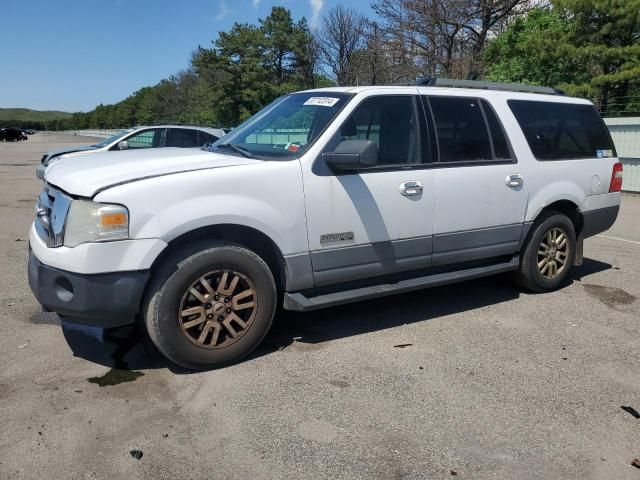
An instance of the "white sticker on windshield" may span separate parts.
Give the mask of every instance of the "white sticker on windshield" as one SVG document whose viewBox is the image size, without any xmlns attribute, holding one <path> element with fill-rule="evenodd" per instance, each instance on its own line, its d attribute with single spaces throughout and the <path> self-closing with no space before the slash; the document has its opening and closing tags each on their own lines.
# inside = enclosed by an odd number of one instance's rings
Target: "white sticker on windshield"
<svg viewBox="0 0 640 480">
<path fill-rule="evenodd" d="M 333 97 L 312 97 L 305 101 L 303 105 L 310 105 L 319 106 L 332 107 L 341 99 Z"/>
</svg>

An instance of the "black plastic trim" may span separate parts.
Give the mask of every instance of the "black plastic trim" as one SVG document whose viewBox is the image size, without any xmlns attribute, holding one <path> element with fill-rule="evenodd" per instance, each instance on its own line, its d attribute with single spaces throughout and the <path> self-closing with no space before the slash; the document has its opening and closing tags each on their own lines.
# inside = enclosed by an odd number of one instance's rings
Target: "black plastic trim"
<svg viewBox="0 0 640 480">
<path fill-rule="evenodd" d="M 614 223 L 617 218 L 619 211 L 619 205 L 583 212 L 582 211 L 583 219 L 583 227 L 581 233 L 581 235 L 585 238 L 596 235 L 609 229 Z"/>
<path fill-rule="evenodd" d="M 45 309 L 57 313 L 69 322 L 106 328 L 132 324 L 139 311 L 144 290 L 150 275 L 150 271 L 135 271 L 93 274 L 80 274 L 60 270 L 44 264 L 30 250 L 28 265 L 29 284 L 36 298 Z"/>
<path fill-rule="evenodd" d="M 340 305 L 352 302 L 366 300 L 394 294 L 454 283 L 500 273 L 517 269 L 519 264 L 519 256 L 513 256 L 510 261 L 487 266 L 476 267 L 450 272 L 439 273 L 403 280 L 397 282 L 368 286 L 310 297 L 301 292 L 284 293 L 284 308 L 288 310 L 301 311 L 307 311 Z"/>
</svg>

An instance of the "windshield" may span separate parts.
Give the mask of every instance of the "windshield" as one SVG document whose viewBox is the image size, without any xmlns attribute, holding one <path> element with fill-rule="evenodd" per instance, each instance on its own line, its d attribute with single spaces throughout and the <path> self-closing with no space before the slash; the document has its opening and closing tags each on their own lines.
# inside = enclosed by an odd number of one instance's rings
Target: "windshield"
<svg viewBox="0 0 640 480">
<path fill-rule="evenodd" d="M 132 130 L 122 130 L 116 134 L 96 144 L 92 145 L 94 147 L 104 147 L 114 142 L 125 135 L 126 134 L 130 132 Z"/>
<path fill-rule="evenodd" d="M 287 95 L 278 99 L 212 145 L 204 147 L 208 150 L 265 159 L 282 160 L 299 157 L 315 140 L 350 99 L 352 95 L 330 92 L 311 92 Z"/>
</svg>

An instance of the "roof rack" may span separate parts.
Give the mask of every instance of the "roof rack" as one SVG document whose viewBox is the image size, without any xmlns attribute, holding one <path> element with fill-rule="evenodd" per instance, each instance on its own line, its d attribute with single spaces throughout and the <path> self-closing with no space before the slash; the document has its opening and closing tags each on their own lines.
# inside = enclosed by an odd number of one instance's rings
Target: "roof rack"
<svg viewBox="0 0 640 480">
<path fill-rule="evenodd" d="M 467 80 L 454 79 L 426 76 L 424 77 L 419 77 L 413 82 L 404 83 L 403 85 L 412 85 L 438 87 L 463 88 L 508 91 L 531 93 L 536 93 L 554 95 L 564 95 L 563 91 L 550 87 L 538 86 L 516 83 L 506 83 L 485 81 Z"/>
</svg>

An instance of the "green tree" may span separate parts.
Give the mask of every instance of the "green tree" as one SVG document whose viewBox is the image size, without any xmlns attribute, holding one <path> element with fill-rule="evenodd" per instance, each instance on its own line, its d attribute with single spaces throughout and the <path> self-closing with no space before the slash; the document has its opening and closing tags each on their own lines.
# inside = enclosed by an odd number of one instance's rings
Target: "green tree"
<svg viewBox="0 0 640 480">
<path fill-rule="evenodd" d="M 639 98 L 633 96 L 640 94 L 640 0 L 554 0 L 553 8 L 534 9 L 525 17 L 518 18 L 500 35 L 491 42 L 485 53 L 486 75 L 490 80 L 522 82 L 558 87 L 573 95 L 588 97 L 595 101 L 602 113 L 637 110 Z"/>
<path fill-rule="evenodd" d="M 561 49 L 569 55 L 583 59 L 593 69 L 593 75 L 589 82 L 572 82 L 573 92 L 594 97 L 599 103 L 602 112 L 624 110 L 629 102 L 629 92 L 636 91 L 640 83 L 640 0 L 555 0 L 554 5 L 561 10 L 575 22 L 576 28 L 566 37 L 569 47 Z"/>
<path fill-rule="evenodd" d="M 566 42 L 567 36 L 576 28 L 575 23 L 562 12 L 555 9 L 539 8 L 533 10 L 526 16 L 517 18 L 505 32 L 495 38 L 487 47 L 484 58 L 487 78 L 494 81 L 511 82 L 519 82 L 537 85 L 556 86 L 576 82 L 585 82 L 591 77 L 582 59 L 563 55 L 561 45 Z"/>
</svg>

